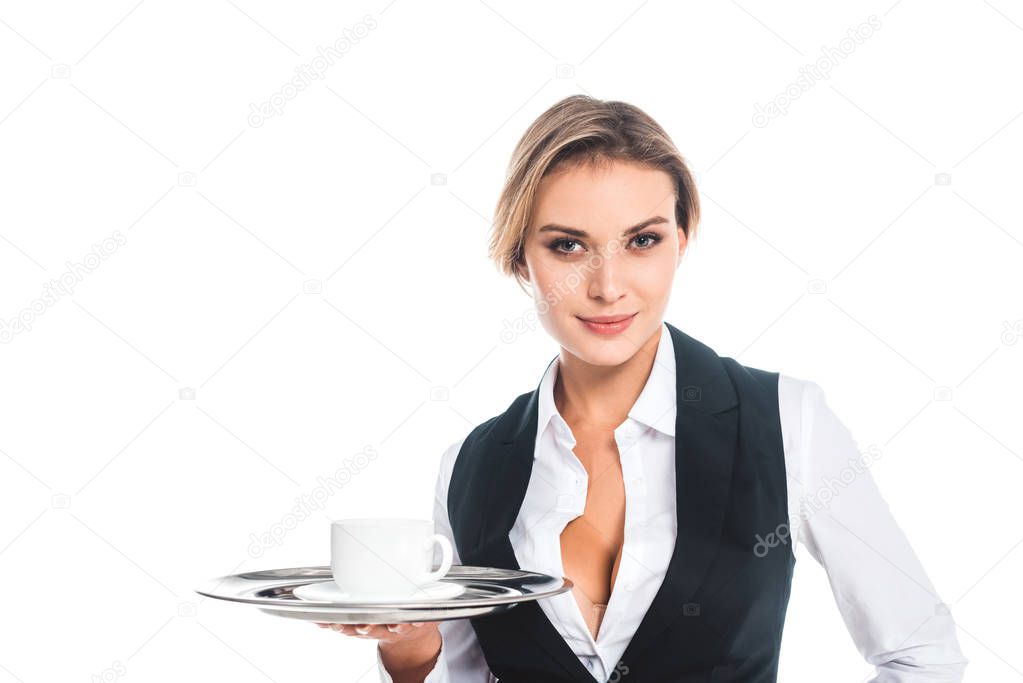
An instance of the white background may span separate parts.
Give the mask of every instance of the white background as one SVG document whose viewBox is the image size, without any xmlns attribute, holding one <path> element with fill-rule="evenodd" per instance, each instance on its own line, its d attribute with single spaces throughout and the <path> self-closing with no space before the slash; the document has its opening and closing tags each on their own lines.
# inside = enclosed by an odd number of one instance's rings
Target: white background
<svg viewBox="0 0 1023 683">
<path fill-rule="evenodd" d="M 871 472 L 960 627 L 970 681 L 1021 681 L 1023 422 L 1019 421 L 1023 325 L 1022 90 L 1023 8 L 1009 1 L 812 3 L 722 2 L 532 3 L 131 1 L 119 3 L 0 3 L 0 320 L 0 487 L 1 683 L 57 681 L 375 681 L 373 644 L 196 595 L 192 588 L 213 576 L 253 569 L 327 564 L 329 518 L 345 516 L 429 516 L 438 461 L 444 448 L 536 384 L 557 347 L 541 328 L 502 341 L 504 325 L 533 311 L 530 300 L 485 258 L 490 218 L 512 148 L 529 123 L 556 100 L 577 92 L 635 103 L 663 124 L 696 171 L 704 209 L 700 233 L 679 273 L 667 321 L 742 363 L 815 380 L 864 450 L 881 451 Z M 823 570 L 800 546 L 782 653 L 781 681 L 863 681 L 871 675 L 845 631 Z M 833 61 L 831 74 L 792 97 L 785 114 L 756 126 L 752 116 L 873 15 L 880 28 Z M 269 100 L 324 48 L 357 29 L 363 36 L 307 87 L 254 127 L 250 108 Z M 75 281 L 73 291 L 44 304 L 44 287 L 118 234 L 123 242 Z M 291 509 L 339 471 L 358 470 L 311 515 L 297 521 Z M 292 527 L 261 554 L 251 540 L 286 523 Z M 368 446 L 378 455 L 362 467 L 349 464 Z M 24 314 L 31 329 L 10 328 Z"/>
</svg>

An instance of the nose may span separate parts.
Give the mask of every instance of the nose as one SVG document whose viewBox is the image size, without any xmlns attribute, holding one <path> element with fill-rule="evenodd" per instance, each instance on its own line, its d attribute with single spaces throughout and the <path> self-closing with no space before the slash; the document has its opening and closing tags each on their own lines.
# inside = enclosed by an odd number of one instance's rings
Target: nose
<svg viewBox="0 0 1023 683">
<path fill-rule="evenodd" d="M 606 249 L 605 252 L 595 259 L 592 265 L 592 271 L 588 281 L 588 295 L 592 298 L 601 300 L 607 303 L 612 303 L 620 299 L 625 293 L 621 270 L 615 255 L 609 253 Z"/>
</svg>

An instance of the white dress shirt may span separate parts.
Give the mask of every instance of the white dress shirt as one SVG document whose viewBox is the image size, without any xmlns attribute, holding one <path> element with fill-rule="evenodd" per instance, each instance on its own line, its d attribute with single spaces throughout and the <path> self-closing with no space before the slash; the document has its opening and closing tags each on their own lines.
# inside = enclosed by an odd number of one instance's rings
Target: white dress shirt
<svg viewBox="0 0 1023 683">
<path fill-rule="evenodd" d="M 790 552 L 784 545 L 794 538 L 825 568 L 839 612 L 865 661 L 879 668 L 875 683 L 960 682 L 967 662 L 960 651 L 953 620 L 869 475 L 869 454 L 861 454 L 849 431 L 831 411 L 819 386 L 811 381 L 779 375 L 778 390 L 790 513 L 789 528 L 750 541 L 752 552 Z M 595 641 L 571 590 L 537 603 L 595 680 L 608 681 L 659 588 L 671 557 L 677 529 L 675 498 L 675 357 L 670 331 L 663 325 L 651 374 L 626 419 L 614 432 L 621 460 L 626 502 L 624 538 L 620 567 Z M 509 539 L 521 568 L 564 577 L 559 536 L 568 523 L 584 513 L 589 475 L 572 450 L 576 442 L 569 427 L 556 408 L 552 392 L 560 363 L 557 356 L 548 367 L 538 388 L 538 425 L 532 475 Z M 443 644 L 439 658 L 425 683 L 493 683 L 498 679 L 490 672 L 469 619 L 438 622 Z M 449 446 L 442 457 L 435 489 L 434 519 L 437 532 L 453 540 L 446 506 L 448 485 L 463 439 Z M 392 683 L 376 650 L 380 681 Z"/>
</svg>

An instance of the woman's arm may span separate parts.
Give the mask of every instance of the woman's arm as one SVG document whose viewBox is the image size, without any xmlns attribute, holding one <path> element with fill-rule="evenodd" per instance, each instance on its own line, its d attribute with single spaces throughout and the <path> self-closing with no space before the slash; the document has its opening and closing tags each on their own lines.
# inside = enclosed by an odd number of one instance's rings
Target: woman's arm
<svg viewBox="0 0 1023 683">
<path fill-rule="evenodd" d="M 437 622 L 442 640 L 441 650 L 434 667 L 426 676 L 422 683 L 494 683 L 496 679 L 489 670 L 471 623 L 467 618 Z M 453 543 L 453 565 L 461 563 L 451 529 L 446 504 L 448 487 L 455 460 L 462 445 L 460 441 L 448 447 L 443 455 L 435 487 L 434 520 L 436 533 L 444 535 Z M 381 683 L 395 683 L 385 667 L 383 659 L 387 657 L 377 645 L 377 662 Z"/>
<path fill-rule="evenodd" d="M 781 377 L 780 397 L 794 415 L 798 411 L 799 432 L 789 441 L 797 450 L 791 459 L 793 479 L 798 483 L 800 511 L 792 526 L 794 536 L 825 569 L 840 613 L 857 647 L 867 662 L 878 667 L 878 675 L 870 681 L 890 683 L 959 682 L 967 663 L 960 649 L 951 613 L 936 592 L 909 543 L 883 499 L 869 471 L 871 452 L 861 453 L 849 431 L 828 406 L 823 390 L 815 382 Z M 796 502 L 790 494 L 790 511 Z"/>
</svg>

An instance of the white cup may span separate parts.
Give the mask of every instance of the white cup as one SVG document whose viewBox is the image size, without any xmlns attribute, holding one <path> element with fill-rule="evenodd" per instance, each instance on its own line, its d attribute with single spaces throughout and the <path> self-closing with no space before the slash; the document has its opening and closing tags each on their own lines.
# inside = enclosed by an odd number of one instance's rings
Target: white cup
<svg viewBox="0 0 1023 683">
<path fill-rule="evenodd" d="M 375 597 L 410 597 L 415 595 L 419 588 L 442 578 L 452 566 L 453 552 L 450 541 L 442 535 L 434 533 L 434 523 L 430 520 L 390 518 L 336 519 L 331 524 L 331 565 L 334 581 L 341 590 L 354 596 Z M 442 559 L 438 568 L 433 570 L 434 547 L 440 545 Z"/>
</svg>

